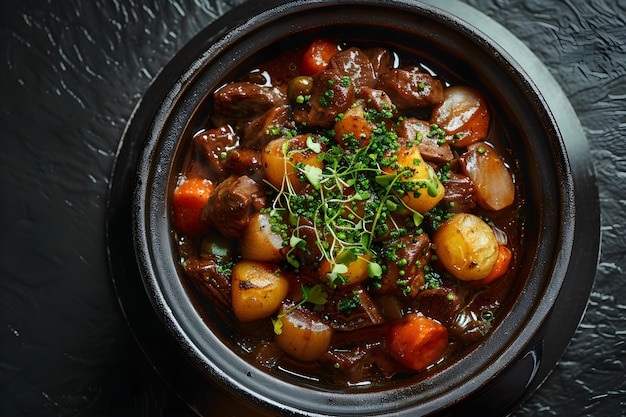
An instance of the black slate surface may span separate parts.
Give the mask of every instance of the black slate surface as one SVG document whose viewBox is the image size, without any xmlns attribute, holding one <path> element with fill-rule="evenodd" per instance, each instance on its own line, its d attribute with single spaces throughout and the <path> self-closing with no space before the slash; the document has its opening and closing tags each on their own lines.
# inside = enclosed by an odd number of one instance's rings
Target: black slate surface
<svg viewBox="0 0 626 417">
<path fill-rule="evenodd" d="M 242 0 L 148 1 L 84 1 L 4 0 L 0 8 L 0 174 L 0 416 L 112 416 L 193 415 L 163 385 L 139 351 L 123 319 L 107 272 L 104 227 L 108 181 L 119 139 L 134 108 L 159 70 L 195 33 Z M 527 1 L 523 0 L 465 0 L 519 37 L 543 62 L 562 87 L 578 115 L 590 143 L 591 154 L 597 170 L 602 214 L 602 253 L 587 312 L 564 356 L 541 388 L 516 412 L 514 416 L 621 416 L 626 408 L 626 314 L 625 267 L 626 151 L 623 142 L 626 132 L 626 3 L 622 0 Z"/>
</svg>

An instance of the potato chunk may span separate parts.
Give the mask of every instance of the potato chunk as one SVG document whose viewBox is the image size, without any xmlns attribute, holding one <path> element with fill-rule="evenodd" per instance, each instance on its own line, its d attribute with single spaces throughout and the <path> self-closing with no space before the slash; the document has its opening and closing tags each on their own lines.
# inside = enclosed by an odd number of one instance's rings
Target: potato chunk
<svg viewBox="0 0 626 417">
<path fill-rule="evenodd" d="M 402 193 L 396 192 L 405 204 L 412 209 L 420 213 L 424 213 L 430 210 L 438 204 L 445 194 L 445 189 L 434 170 L 423 158 L 416 144 L 410 141 L 400 140 L 400 147 L 397 152 L 397 167 L 394 166 L 382 168 L 384 172 L 394 174 L 400 174 L 400 179 L 402 186 Z"/>
<path fill-rule="evenodd" d="M 244 323 L 268 317 L 277 311 L 288 292 L 289 286 L 289 279 L 285 277 L 276 264 L 271 263 L 241 260 L 232 269 L 232 307 L 237 318 Z"/>
<path fill-rule="evenodd" d="M 319 135 L 308 134 L 302 134 L 289 139 L 284 137 L 270 141 L 265 147 L 261 154 L 262 162 L 266 179 L 275 187 L 280 190 L 284 185 L 284 181 L 288 182 L 290 187 L 297 192 L 301 192 L 309 183 L 305 178 L 302 171 L 304 166 L 310 166 L 322 169 L 324 165 L 318 159 L 318 154 L 326 149 Z"/>
<path fill-rule="evenodd" d="M 491 272 L 498 256 L 498 244 L 494 233 L 490 226 L 479 217 L 475 215 L 466 213 L 458 213 L 442 224 L 433 236 L 433 240 L 438 258 L 447 270 L 458 279 L 469 281 L 483 279 Z"/>
<path fill-rule="evenodd" d="M 332 333 L 332 329 L 316 315 L 305 308 L 300 307 L 289 312 L 282 317 L 282 329 L 281 333 L 275 336 L 275 340 L 279 347 L 289 355 L 299 360 L 310 362 L 318 359 L 329 349 Z M 285 304 L 280 313 L 290 310 L 291 306 Z"/>
</svg>

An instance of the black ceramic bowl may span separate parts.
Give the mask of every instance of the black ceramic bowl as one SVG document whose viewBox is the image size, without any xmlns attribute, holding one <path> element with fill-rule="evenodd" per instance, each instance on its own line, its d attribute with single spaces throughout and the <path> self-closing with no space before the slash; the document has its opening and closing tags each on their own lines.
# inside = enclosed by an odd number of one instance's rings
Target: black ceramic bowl
<svg viewBox="0 0 626 417">
<path fill-rule="evenodd" d="M 564 95 L 535 57 L 506 31 L 469 7 L 452 1 L 441 7 L 409 0 L 250 2 L 221 18 L 193 39 L 160 74 L 138 108 L 124 136 L 112 181 L 108 230 L 111 268 L 123 309 L 144 350 L 167 381 L 200 414 L 209 414 L 217 386 L 262 414 L 351 415 L 504 415 L 516 408 L 546 377 L 567 345 L 583 313 L 595 271 L 599 242 L 599 215 L 595 180 L 584 135 Z M 426 52 L 437 67 L 485 92 L 496 113 L 507 143 L 520 164 L 527 216 L 524 246 L 517 283 L 509 300 L 501 307 L 501 318 L 486 339 L 453 362 L 388 386 L 334 390 L 280 373 L 269 373 L 246 361 L 233 345 L 227 324 L 188 287 L 179 265 L 170 214 L 173 189 L 188 146 L 187 140 L 205 115 L 204 102 L 211 91 L 276 50 L 322 35 L 341 39 L 375 41 L 405 50 Z"/>
</svg>

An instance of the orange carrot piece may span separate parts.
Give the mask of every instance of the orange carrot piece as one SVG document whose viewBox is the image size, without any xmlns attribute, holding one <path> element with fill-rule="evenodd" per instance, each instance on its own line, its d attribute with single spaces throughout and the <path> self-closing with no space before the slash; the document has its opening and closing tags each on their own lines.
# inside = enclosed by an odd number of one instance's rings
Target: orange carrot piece
<svg viewBox="0 0 626 417">
<path fill-rule="evenodd" d="M 207 203 L 210 195 L 215 186 L 208 180 L 200 178 L 191 178 L 184 181 L 178 185 L 174 192 L 172 204 L 173 204 L 173 216 L 175 225 L 178 231 L 185 235 L 194 236 L 200 236 L 208 231 L 209 225 L 201 220 L 201 213 L 203 208 Z"/>
<path fill-rule="evenodd" d="M 476 282 L 479 286 L 486 285 L 494 281 L 504 275 L 507 271 L 509 267 L 512 257 L 512 252 L 507 246 L 503 245 L 498 245 L 498 255 L 495 263 L 490 273 L 484 278 Z"/>
<path fill-rule="evenodd" d="M 407 315 L 403 321 L 395 323 L 391 325 L 387 334 L 387 340 L 390 353 L 398 362 L 410 369 L 418 371 L 422 370 L 435 363 L 441 358 L 448 345 L 448 331 L 442 324 L 419 313 L 412 313 Z"/>
<path fill-rule="evenodd" d="M 300 72 L 304 75 L 312 76 L 326 69 L 331 58 L 340 50 L 336 43 L 323 39 L 315 39 L 309 46 L 302 58 Z"/>
</svg>

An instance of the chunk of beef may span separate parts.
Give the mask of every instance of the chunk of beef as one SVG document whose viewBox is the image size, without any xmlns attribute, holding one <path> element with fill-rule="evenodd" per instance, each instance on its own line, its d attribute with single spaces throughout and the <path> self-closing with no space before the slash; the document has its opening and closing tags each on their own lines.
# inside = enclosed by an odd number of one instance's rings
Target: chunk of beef
<svg viewBox="0 0 626 417">
<path fill-rule="evenodd" d="M 349 291 L 335 291 L 329 295 L 329 301 L 327 311 L 330 317 L 330 325 L 333 329 L 341 331 L 350 331 L 383 323 L 384 319 L 381 313 L 369 294 L 360 285 L 355 288 L 350 286 Z"/>
<path fill-rule="evenodd" d="M 339 72 L 335 70 L 325 70 L 315 75 L 310 99 L 294 109 L 294 118 L 297 123 L 305 123 L 309 126 L 330 128 L 334 125 L 336 117 L 341 113 L 345 112 L 353 103 L 355 95 L 353 83 L 345 84 L 342 79 L 343 75 Z"/>
<path fill-rule="evenodd" d="M 377 76 L 385 73 L 389 71 L 393 64 L 393 57 L 391 53 L 388 49 L 380 47 L 365 49 L 364 52 L 367 56 Z"/>
<path fill-rule="evenodd" d="M 260 151 L 248 148 L 243 148 L 239 147 L 230 152 L 228 159 L 228 168 L 229 172 L 239 175 L 246 175 L 258 182 L 261 182 L 263 178 L 263 169 Z"/>
<path fill-rule="evenodd" d="M 386 252 L 395 252 L 396 257 L 387 261 L 386 265 L 387 268 L 383 275 L 380 283 L 382 287 L 376 291 L 387 294 L 393 294 L 399 297 L 406 297 L 413 298 L 417 296 L 425 282 L 425 275 L 424 266 L 428 265 L 431 255 L 430 240 L 426 232 L 418 235 L 412 236 L 407 235 L 391 241 L 387 245 Z M 400 271 L 404 271 L 402 276 Z"/>
<path fill-rule="evenodd" d="M 473 183 L 470 178 L 465 175 L 454 172 L 450 172 L 450 178 L 444 182 L 445 193 L 443 199 L 443 201 L 447 203 L 451 212 L 471 212 L 476 207 L 475 188 Z M 450 203 L 455 203 L 451 205 Z"/>
<path fill-rule="evenodd" d="M 254 149 L 260 151 L 270 141 L 283 135 L 285 129 L 294 128 L 291 117 L 291 108 L 287 105 L 280 105 L 270 109 L 254 120 L 245 128 L 241 142 L 241 147 Z"/>
<path fill-rule="evenodd" d="M 415 297 L 415 307 L 424 315 L 438 321 L 445 326 L 448 327 L 453 323 L 460 308 L 460 301 L 459 296 L 451 289 L 444 286 L 439 288 L 430 288 L 422 291 Z"/>
<path fill-rule="evenodd" d="M 203 209 L 201 215 L 202 221 L 207 221 L 221 233 L 225 238 L 236 238 L 240 237 L 249 222 L 251 215 L 256 211 L 263 207 L 265 203 L 265 194 L 262 186 L 247 176 L 239 176 L 232 175 L 219 184 L 211 194 L 207 203 Z"/>
<path fill-rule="evenodd" d="M 366 54 L 362 52 L 359 48 L 353 47 L 346 50 L 338 52 L 330 59 L 329 68 L 337 71 L 344 76 L 348 76 L 357 90 L 362 87 L 373 87 L 376 83 L 376 74 L 370 61 Z"/>
<path fill-rule="evenodd" d="M 196 289 L 217 307 L 224 309 L 229 308 L 231 304 L 231 296 L 230 277 L 224 273 L 219 271 L 219 267 L 215 260 L 211 259 L 190 259 L 185 262 L 184 267 L 185 272 Z"/>
<path fill-rule="evenodd" d="M 293 64 L 300 62 L 302 58 L 302 51 L 297 48 L 287 50 L 283 50 L 272 59 L 268 61 L 259 63 L 250 71 L 242 76 L 242 80 L 254 82 L 263 85 L 270 83 L 275 86 L 280 87 L 286 87 L 290 80 L 296 76 L 300 75 L 300 70 L 299 66 Z"/>
<path fill-rule="evenodd" d="M 385 345 L 386 326 L 373 326 L 353 332 L 334 332 L 332 347 L 319 360 L 324 363 L 329 364 L 332 370 L 335 364 L 339 365 L 334 376 L 335 381 L 342 381 L 355 383 L 382 377 L 388 377 L 406 370 L 398 362 L 390 357 Z"/>
<path fill-rule="evenodd" d="M 438 143 L 438 138 L 429 135 L 431 128 L 429 122 L 424 121 L 414 118 L 404 118 L 395 130 L 398 136 L 410 140 L 415 140 L 419 141 L 418 149 L 423 158 L 427 161 L 439 164 L 451 161 L 454 157 L 449 144 L 446 142 L 442 143 Z"/>
<path fill-rule="evenodd" d="M 443 102 L 443 86 L 441 82 L 426 73 L 406 70 L 402 69 L 393 69 L 386 73 L 379 76 L 378 88 L 384 90 L 390 97 L 392 101 L 397 107 L 399 111 L 415 110 L 421 108 L 431 108 Z"/>
<path fill-rule="evenodd" d="M 385 111 L 391 111 L 393 104 L 389 96 L 384 91 L 377 89 L 368 87 L 364 87 L 359 90 L 358 94 L 358 98 L 364 100 L 365 108 L 371 108 L 375 109 L 378 113 Z"/>
<path fill-rule="evenodd" d="M 233 82 L 225 85 L 219 89 L 214 94 L 214 111 L 231 119 L 243 119 L 250 120 L 262 114 L 273 107 L 288 103 L 287 102 L 286 94 L 277 87 L 268 87 L 249 82 Z"/>
<path fill-rule="evenodd" d="M 218 128 L 200 132 L 193 137 L 192 141 L 195 152 L 199 153 L 206 162 L 209 170 L 207 177 L 217 181 L 222 179 L 229 175 L 227 171 L 226 158 L 224 157 L 228 152 L 237 147 L 239 142 L 239 138 L 232 126 L 226 125 Z"/>
</svg>

